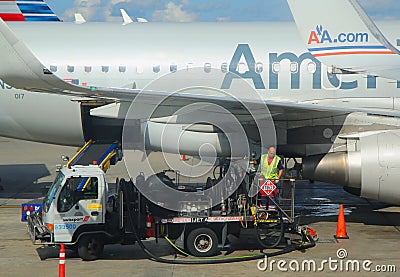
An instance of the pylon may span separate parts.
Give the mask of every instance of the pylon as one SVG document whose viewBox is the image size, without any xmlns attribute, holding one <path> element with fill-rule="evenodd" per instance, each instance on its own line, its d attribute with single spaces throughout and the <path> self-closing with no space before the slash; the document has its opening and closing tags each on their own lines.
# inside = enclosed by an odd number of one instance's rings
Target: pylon
<svg viewBox="0 0 400 277">
<path fill-rule="evenodd" d="M 338 217 L 336 233 L 334 236 L 335 239 L 349 239 L 349 236 L 347 235 L 346 228 L 343 204 L 340 204 L 340 208 Z"/>
<path fill-rule="evenodd" d="M 62 243 L 60 247 L 59 260 L 59 277 L 65 277 L 65 252 L 64 243 Z"/>
</svg>

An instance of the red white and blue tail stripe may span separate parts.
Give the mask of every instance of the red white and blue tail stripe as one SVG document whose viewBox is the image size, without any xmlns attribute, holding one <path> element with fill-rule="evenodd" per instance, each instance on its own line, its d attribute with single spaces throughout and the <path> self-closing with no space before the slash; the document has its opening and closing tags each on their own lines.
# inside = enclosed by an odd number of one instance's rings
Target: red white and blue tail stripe
<svg viewBox="0 0 400 277">
<path fill-rule="evenodd" d="M 0 0 L 0 17 L 5 21 L 61 21 L 44 0 Z"/>
<path fill-rule="evenodd" d="M 364 46 L 358 45 L 356 46 L 341 46 L 325 47 L 321 47 L 307 48 L 314 57 L 339 56 L 337 55 L 359 55 L 366 54 L 370 55 L 377 54 L 397 54 L 382 45 L 370 46 Z"/>
</svg>

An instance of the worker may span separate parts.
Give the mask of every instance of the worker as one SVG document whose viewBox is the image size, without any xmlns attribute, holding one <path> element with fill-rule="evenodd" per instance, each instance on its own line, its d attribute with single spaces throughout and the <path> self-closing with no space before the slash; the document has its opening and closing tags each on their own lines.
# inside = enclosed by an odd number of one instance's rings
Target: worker
<svg viewBox="0 0 400 277">
<path fill-rule="evenodd" d="M 261 175 L 267 180 L 271 180 L 274 184 L 278 184 L 279 180 L 283 173 L 284 168 L 282 160 L 279 156 L 276 155 L 276 148 L 273 146 L 269 146 L 267 154 L 263 154 L 261 157 L 260 166 Z M 261 188 L 260 190 L 261 198 L 261 202 L 262 206 L 264 206 L 268 209 L 274 207 L 269 205 L 270 199 L 269 197 L 273 197 L 279 193 L 276 189 L 268 196 Z"/>
</svg>

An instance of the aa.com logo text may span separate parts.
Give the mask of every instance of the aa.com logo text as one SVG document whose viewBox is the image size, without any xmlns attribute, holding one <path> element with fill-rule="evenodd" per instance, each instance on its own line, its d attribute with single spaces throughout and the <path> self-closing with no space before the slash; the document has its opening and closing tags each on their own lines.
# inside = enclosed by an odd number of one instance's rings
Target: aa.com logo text
<svg viewBox="0 0 400 277">
<path fill-rule="evenodd" d="M 294 259 L 292 260 L 288 260 L 280 259 L 280 260 L 268 258 L 267 255 L 261 260 L 257 261 L 257 268 L 261 271 L 277 271 L 286 272 L 290 271 L 295 272 L 324 272 L 328 271 L 335 272 L 396 272 L 396 265 L 389 265 L 375 264 L 370 260 L 363 260 L 347 259 L 348 255 L 347 250 L 342 248 L 336 251 L 336 257 L 330 257 L 318 262 L 312 259 L 307 259 L 300 261 Z"/>
</svg>

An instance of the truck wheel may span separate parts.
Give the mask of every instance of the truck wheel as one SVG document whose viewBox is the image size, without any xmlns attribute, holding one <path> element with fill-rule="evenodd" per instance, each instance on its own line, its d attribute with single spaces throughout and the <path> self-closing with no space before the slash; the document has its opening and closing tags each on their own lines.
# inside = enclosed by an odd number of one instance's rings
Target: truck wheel
<svg viewBox="0 0 400 277">
<path fill-rule="evenodd" d="M 218 249 L 218 240 L 217 236 L 214 231 L 208 228 L 199 228 L 190 232 L 186 240 L 186 245 L 189 252 L 193 255 L 199 257 L 206 257 L 215 255 Z"/>
<path fill-rule="evenodd" d="M 99 236 L 84 236 L 79 240 L 78 245 L 78 253 L 82 260 L 88 261 L 92 261 L 98 259 L 101 255 L 103 251 L 104 247 L 104 245 Z"/>
</svg>

